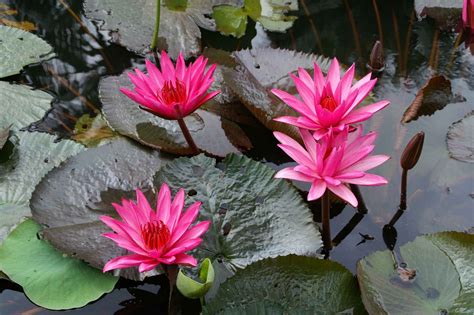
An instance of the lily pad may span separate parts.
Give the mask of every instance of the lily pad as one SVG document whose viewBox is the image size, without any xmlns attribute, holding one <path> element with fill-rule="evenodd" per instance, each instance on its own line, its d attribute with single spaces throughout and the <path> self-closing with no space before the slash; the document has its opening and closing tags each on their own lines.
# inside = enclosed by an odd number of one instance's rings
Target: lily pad
<svg viewBox="0 0 474 315">
<path fill-rule="evenodd" d="M 138 187 L 144 189 L 150 189 L 152 177 L 166 159 L 160 152 L 150 150 L 129 140 L 122 138 L 96 148 L 92 148 L 70 159 L 59 167 L 51 171 L 37 186 L 31 199 L 31 206 L 33 217 L 37 222 L 46 226 L 42 233 L 44 238 L 61 251 L 72 257 L 76 257 L 86 261 L 94 267 L 102 269 L 106 262 L 112 258 L 125 254 L 125 250 L 111 245 L 109 240 L 100 235 L 109 229 L 98 219 L 102 215 L 116 215 L 111 203 L 120 202 L 122 198 L 134 198 L 134 189 Z M 141 279 L 137 271 L 131 270 L 117 271 L 117 275 L 136 280 Z"/>
<path fill-rule="evenodd" d="M 2 130 L 0 130 L 0 150 L 2 150 L 2 149 L 8 140 L 8 139 L 10 135 L 10 127 L 7 127 Z"/>
<path fill-rule="evenodd" d="M 365 314 L 356 281 L 350 271 L 333 261 L 291 255 L 256 262 L 244 269 L 239 271 L 222 285 L 217 296 L 203 307 L 203 314 L 322 314 L 336 314 L 350 310 L 350 314 Z"/>
<path fill-rule="evenodd" d="M 362 293 L 363 302 L 369 314 L 472 314 L 474 310 L 474 281 L 474 235 L 456 232 L 451 232 L 419 237 L 413 241 L 400 247 L 401 260 L 407 267 L 399 267 L 398 271 L 409 271 L 412 276 L 410 280 L 406 278 L 404 273 L 397 272 L 394 266 L 394 261 L 390 251 L 377 252 L 367 257 L 358 263 L 357 274 Z"/>
<path fill-rule="evenodd" d="M 29 202 L 35 186 L 51 170 L 69 157 L 78 153 L 84 150 L 83 146 L 72 141 L 65 140 L 59 142 L 55 142 L 55 137 L 51 135 L 40 133 L 17 132 L 10 140 L 15 144 L 13 155 L 8 161 L 0 164 L 0 244 L 12 227 L 19 223 L 22 217 L 31 215 L 29 206 Z"/>
<path fill-rule="evenodd" d="M 43 40 L 36 36 L 28 32 L 16 28 L 0 25 L 0 42 L 1 46 L 0 55 L 0 78 L 10 76 L 19 73 L 24 66 L 46 60 L 54 56 L 52 51 L 52 47 Z M 0 100 L 4 98 L 0 91 L 0 98 Z M 3 87 L 0 87 L 0 89 L 3 93 Z"/>
<path fill-rule="evenodd" d="M 450 31 L 458 24 L 461 17 L 461 13 L 463 5 L 463 0 L 415 0 L 414 2 L 415 10 L 419 18 L 422 18 L 427 16 L 434 19 L 439 27 L 444 30 Z"/>
<path fill-rule="evenodd" d="M 0 247 L 0 269 L 4 271 L 11 280 L 22 286 L 27 297 L 34 303 L 46 308 L 57 310 L 81 307 L 107 293 L 113 290 L 118 278 L 101 272 L 76 259 L 68 257 L 59 252 L 46 242 L 38 239 L 37 234 L 41 229 L 40 225 L 29 219 L 19 225 L 8 237 Z"/>
<path fill-rule="evenodd" d="M 286 181 L 272 178 L 275 173 L 270 167 L 242 156 L 230 155 L 221 164 L 217 164 L 213 159 L 200 155 L 192 158 L 179 158 L 168 164 L 159 171 L 155 179 L 155 187 L 165 182 L 175 191 L 182 187 L 193 195 L 187 198 L 187 202 L 202 201 L 200 220 L 212 220 L 211 228 L 205 235 L 202 243 L 196 253 L 201 259 L 208 257 L 213 261 L 217 285 L 238 268 L 242 268 L 258 260 L 266 258 L 292 254 L 315 256 L 321 244 L 319 232 L 312 219 L 312 213 L 294 187 Z"/>
<path fill-rule="evenodd" d="M 428 81 L 418 92 L 415 98 L 411 104 L 406 110 L 403 115 L 401 122 L 406 123 L 416 120 L 421 116 L 428 116 L 432 115 L 437 111 L 442 109 L 451 102 L 456 102 L 465 101 L 460 95 L 453 95 L 450 80 L 443 76 L 434 76 L 428 80 Z"/>
<path fill-rule="evenodd" d="M 71 138 L 78 142 L 79 142 L 88 147 L 95 147 L 100 145 L 107 141 L 111 141 L 119 135 L 112 130 L 107 124 L 102 115 L 98 115 L 92 118 L 89 114 L 85 114 L 77 120 L 75 125 L 74 134 Z"/>
<path fill-rule="evenodd" d="M 450 156 L 451 157 L 457 160 L 470 163 L 474 163 L 474 110 L 461 120 L 452 124 L 449 128 L 447 135 L 447 144 Z"/>
<path fill-rule="evenodd" d="M 288 74 L 295 71 L 300 67 L 313 71 L 314 62 L 318 64 L 325 73 L 329 68 L 330 60 L 320 56 L 281 49 L 263 48 L 261 49 L 243 50 L 233 53 L 238 65 L 236 70 L 228 71 L 224 71 L 224 77 L 227 83 L 239 97 L 244 104 L 254 115 L 261 123 L 271 130 L 280 131 L 297 138 L 299 137 L 298 133 L 295 127 L 272 120 L 281 116 L 297 116 L 297 113 L 287 105 L 282 102 L 270 92 L 272 88 L 279 88 L 293 94 L 297 93 L 296 89 L 291 79 Z"/>
<path fill-rule="evenodd" d="M 49 108 L 50 108 L 53 97 L 49 94 L 38 90 L 34 90 L 27 86 L 15 85 L 0 81 L 0 109 L 1 113 L 0 120 L 0 130 L 10 126 L 13 131 L 27 126 L 32 123 L 41 119 Z"/>
<path fill-rule="evenodd" d="M 187 2 L 186 7 L 179 10 L 173 10 L 164 5 L 166 1 L 162 1 L 158 46 L 159 49 L 167 50 L 172 58 L 176 58 L 181 51 L 186 58 L 198 55 L 201 51 L 201 28 L 212 31 L 216 30 L 215 22 L 211 15 L 213 6 L 226 4 L 238 6 L 242 5 L 242 0 L 193 0 Z M 156 0 L 137 0 L 132 2 L 125 0 L 86 0 L 84 6 L 86 15 L 90 18 L 103 21 L 102 28 L 116 32 L 119 43 L 133 51 L 140 53 L 147 53 L 152 38 L 155 18 Z"/>
<path fill-rule="evenodd" d="M 177 154 L 192 154 L 179 126 L 176 121 L 162 119 L 146 111 L 140 109 L 138 105 L 120 92 L 118 88 L 123 87 L 132 88 L 132 83 L 124 72 L 121 76 L 111 76 L 100 81 L 100 94 L 103 105 L 104 117 L 115 131 L 138 141 L 150 147 Z M 214 113 L 199 109 L 193 114 L 184 119 L 198 147 L 209 154 L 222 157 L 230 153 L 237 153 L 241 149 L 249 149 L 251 145 L 250 141 L 242 130 L 235 123 L 220 117 Z"/>
</svg>

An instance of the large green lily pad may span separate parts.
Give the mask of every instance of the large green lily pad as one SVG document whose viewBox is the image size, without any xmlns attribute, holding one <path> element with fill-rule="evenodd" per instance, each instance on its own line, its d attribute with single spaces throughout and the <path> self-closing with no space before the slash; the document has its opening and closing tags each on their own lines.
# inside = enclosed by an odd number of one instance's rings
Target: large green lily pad
<svg viewBox="0 0 474 315">
<path fill-rule="evenodd" d="M 346 311 L 350 314 L 365 314 L 356 281 L 351 272 L 336 262 L 313 258 L 290 255 L 288 256 L 262 260 L 254 263 L 244 269 L 239 271 L 222 285 L 216 297 L 203 307 L 203 314 L 313 314 L 339 314 Z"/>
<path fill-rule="evenodd" d="M 243 50 L 235 52 L 234 55 L 238 65 L 236 70 L 228 71 L 224 72 L 224 77 L 227 83 L 239 97 L 244 104 L 254 115 L 261 123 L 271 130 L 280 131 L 297 138 L 299 137 L 298 133 L 296 128 L 286 124 L 275 121 L 272 119 L 283 116 L 297 116 L 296 112 L 272 94 L 270 89 L 275 88 L 281 89 L 293 94 L 297 93 L 296 89 L 292 80 L 288 74 L 297 71 L 298 66 L 312 71 L 315 62 L 319 65 L 324 73 L 328 71 L 331 60 L 320 56 L 282 49 L 262 48 L 261 49 Z"/>
<path fill-rule="evenodd" d="M 43 118 L 44 115 L 51 106 L 51 102 L 53 98 L 50 94 L 38 90 L 34 90 L 29 87 L 19 85 L 15 85 L 5 82 L 0 81 L 0 108 L 1 112 L 0 119 L 0 129 L 6 128 L 10 126 L 12 130 L 17 130 Z"/>
<path fill-rule="evenodd" d="M 18 132 L 10 138 L 15 145 L 13 154 L 8 161 L 0 164 L 0 244 L 13 226 L 15 226 L 25 216 L 31 215 L 29 207 L 29 202 L 34 188 L 47 173 L 69 157 L 78 153 L 84 150 L 83 146 L 72 141 L 66 141 L 55 142 L 55 137 L 48 134 L 38 133 Z"/>
<path fill-rule="evenodd" d="M 313 221 L 311 212 L 295 188 L 286 181 L 272 178 L 275 173 L 270 167 L 242 156 L 230 155 L 221 164 L 217 164 L 213 159 L 201 155 L 191 158 L 181 158 L 169 163 L 159 171 L 155 179 L 155 187 L 165 182 L 175 191 L 180 188 L 195 192 L 187 200 L 188 202 L 199 201 L 203 202 L 200 214 L 200 220 L 211 220 L 212 224 L 196 254 L 201 258 L 209 257 L 213 261 L 216 272 L 216 283 L 221 282 L 238 268 L 242 268 L 258 260 L 266 258 L 292 254 L 303 255 L 315 255 L 321 244 L 319 232 Z"/>
<path fill-rule="evenodd" d="M 155 20 L 156 0 L 138 0 L 134 1 L 120 0 L 86 0 L 84 6 L 86 16 L 103 22 L 102 28 L 116 32 L 119 42 L 126 47 L 138 53 L 144 53 L 148 51 L 152 37 Z M 181 51 L 186 58 L 198 55 L 201 51 L 201 32 L 199 28 L 215 31 L 216 27 L 215 22 L 211 16 L 213 6 L 225 4 L 238 6 L 242 4 L 242 0 L 192 0 L 187 2 L 186 6 L 177 11 L 166 7 L 166 1 L 162 1 L 158 47 L 168 51 L 171 57 L 176 58 Z"/>
<path fill-rule="evenodd" d="M 450 157 L 460 161 L 474 163 L 474 111 L 472 111 L 461 120 L 454 123 L 450 126 L 447 135 L 447 144 L 449 152 Z"/>
<path fill-rule="evenodd" d="M 151 189 L 152 177 L 166 159 L 160 152 L 151 150 L 129 140 L 122 138 L 96 148 L 92 148 L 70 159 L 59 167 L 51 171 L 37 186 L 31 199 L 31 206 L 33 217 L 37 222 L 46 226 L 43 232 L 43 237 L 59 250 L 73 257 L 83 259 L 94 267 L 102 269 L 106 262 L 112 258 L 125 254 L 126 251 L 112 245 L 109 240 L 100 235 L 109 229 L 98 219 L 102 215 L 116 215 L 111 203 L 120 202 L 122 198 L 135 198 L 134 188 Z M 136 280 L 142 279 L 136 270 L 117 271 L 117 275 Z"/>
<path fill-rule="evenodd" d="M 43 40 L 36 36 L 28 32 L 15 28 L 0 25 L 0 78 L 10 76 L 19 73 L 24 66 L 46 60 L 54 56 L 52 51 L 52 47 Z M 0 101 L 5 97 L 1 94 L 4 88 L 0 86 Z"/>
<path fill-rule="evenodd" d="M 416 274 L 413 279 L 408 279 L 396 271 L 393 258 L 390 251 L 377 252 L 367 257 L 358 263 L 357 272 L 363 300 L 366 308 L 370 314 L 474 314 L 474 235 L 465 233 L 448 232 L 419 237 L 413 241 L 400 247 L 400 260 L 408 265 L 403 272 L 415 270 Z"/>
<path fill-rule="evenodd" d="M 150 147 L 177 154 L 193 154 L 184 137 L 177 121 L 165 120 L 139 108 L 138 104 L 134 102 L 119 91 L 120 86 L 132 89 L 132 84 L 124 72 L 121 76 L 113 76 L 102 79 L 100 85 L 100 95 L 103 105 L 103 113 L 110 126 L 118 133 L 132 138 Z M 224 118 L 220 117 L 215 113 L 199 109 L 193 114 L 184 119 L 197 146 L 203 151 L 215 156 L 223 157 L 230 153 L 237 153 L 240 149 L 249 149 L 252 145 L 238 125 Z"/>
<path fill-rule="evenodd" d="M 37 234 L 41 229 L 40 225 L 29 219 L 19 225 L 8 237 L 0 247 L 0 269 L 4 271 L 10 279 L 23 287 L 25 293 L 31 301 L 43 307 L 57 310 L 81 307 L 107 293 L 113 290 L 118 278 L 101 272 L 76 259 L 71 258 L 59 252 L 46 242 L 38 239 Z"/>
</svg>

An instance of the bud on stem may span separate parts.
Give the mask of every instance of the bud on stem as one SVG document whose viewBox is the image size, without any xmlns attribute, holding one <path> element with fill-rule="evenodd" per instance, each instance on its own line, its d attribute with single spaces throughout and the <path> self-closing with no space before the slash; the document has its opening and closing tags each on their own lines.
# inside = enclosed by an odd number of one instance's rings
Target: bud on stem
<svg viewBox="0 0 474 315">
<path fill-rule="evenodd" d="M 405 170 L 409 170 L 413 168 L 417 163 L 420 157 L 422 151 L 424 140 L 424 132 L 420 132 L 413 136 L 407 145 L 404 150 L 402 154 L 400 159 L 401 167 Z"/>
<path fill-rule="evenodd" d="M 383 47 L 380 41 L 376 41 L 373 47 L 371 52 L 368 66 L 369 66 L 370 70 L 374 71 L 375 72 L 382 72 L 385 66 L 385 61 L 384 56 Z"/>
</svg>

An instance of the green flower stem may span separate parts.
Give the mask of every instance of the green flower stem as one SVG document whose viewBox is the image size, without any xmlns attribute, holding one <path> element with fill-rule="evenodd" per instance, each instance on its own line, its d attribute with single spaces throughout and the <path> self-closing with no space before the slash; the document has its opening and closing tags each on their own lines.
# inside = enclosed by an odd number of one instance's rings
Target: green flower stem
<svg viewBox="0 0 474 315">
<path fill-rule="evenodd" d="M 159 30 L 160 18 L 161 1 L 159 0 L 157 0 L 156 3 L 156 13 L 154 30 L 151 45 L 151 49 L 152 51 L 156 51 L 158 39 Z"/>
<path fill-rule="evenodd" d="M 328 251 L 332 249 L 331 235 L 330 226 L 330 207 L 329 192 L 330 191 L 326 190 L 322 197 L 321 201 L 322 209 L 322 237 L 324 248 Z"/>
<path fill-rule="evenodd" d="M 183 119 L 182 118 L 177 120 L 184 136 L 189 145 L 192 150 L 194 155 L 198 155 L 200 152 L 191 135 Z"/>
</svg>

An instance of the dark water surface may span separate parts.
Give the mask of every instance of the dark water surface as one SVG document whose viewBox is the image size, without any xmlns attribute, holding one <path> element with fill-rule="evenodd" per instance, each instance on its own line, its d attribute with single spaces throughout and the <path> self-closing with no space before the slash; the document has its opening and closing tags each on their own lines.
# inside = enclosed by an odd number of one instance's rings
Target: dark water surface
<svg viewBox="0 0 474 315">
<path fill-rule="evenodd" d="M 376 170 L 391 181 L 388 186 L 361 189 L 369 211 L 366 216 L 358 215 L 352 207 L 348 206 L 331 220 L 333 237 L 349 222 L 359 222 L 331 253 L 331 258 L 341 263 L 353 272 L 359 259 L 377 250 L 386 249 L 382 237 L 382 228 L 396 212 L 399 199 L 400 173 L 399 158 L 402 150 L 412 135 L 421 130 L 426 132 L 425 146 L 420 162 L 409 174 L 408 209 L 396 224 L 399 246 L 422 234 L 448 230 L 464 231 L 474 225 L 474 188 L 472 164 L 460 162 L 449 157 L 446 142 L 448 127 L 474 109 L 474 57 L 465 49 L 452 50 L 457 34 L 439 31 L 434 22 L 428 19 L 418 21 L 413 8 L 413 1 L 331 0 L 307 0 L 300 3 L 299 18 L 287 34 L 265 33 L 253 23 L 249 23 L 247 34 L 243 39 L 226 38 L 211 32 L 203 31 L 203 46 L 233 50 L 246 47 L 268 45 L 337 57 L 343 64 L 357 63 L 359 76 L 369 71 L 365 67 L 373 43 L 382 36 L 385 48 L 386 69 L 374 92 L 376 99 L 390 99 L 391 105 L 367 123 L 366 130 L 378 130 L 379 135 L 376 152 L 391 155 L 392 159 Z M 56 133 L 64 138 L 69 135 L 78 117 L 85 113 L 92 113 L 101 106 L 98 98 L 97 85 L 102 76 L 119 73 L 144 59 L 113 43 L 106 32 L 99 31 L 96 23 L 82 16 L 82 1 L 69 1 L 71 12 L 64 7 L 64 1 L 46 0 L 0 0 L 19 13 L 12 18 L 29 21 L 37 24 L 36 34 L 51 44 L 57 54 L 55 58 L 41 64 L 28 67 L 23 74 L 10 78 L 50 92 L 57 98 L 50 113 L 32 128 Z M 74 314 L 157 314 L 166 303 L 166 293 L 154 297 L 163 283 L 159 277 L 148 284 L 121 283 L 116 290 L 84 308 L 64 312 Z M 436 73 L 444 75 L 451 80 L 453 92 L 461 95 L 456 99 L 466 101 L 448 104 L 444 109 L 404 125 L 400 124 L 402 114 L 428 79 Z M 0 314 L 53 314 L 29 302 L 20 289 L 4 281 L 0 281 Z M 248 155 L 268 162 L 279 169 L 289 161 L 277 148 L 270 132 L 260 128 L 256 130 L 247 130 L 256 148 Z M 382 29 L 378 28 L 373 2 L 378 3 Z M 364 242 L 361 234 L 375 238 Z M 73 17 L 72 12 L 78 16 L 80 23 Z"/>
</svg>

